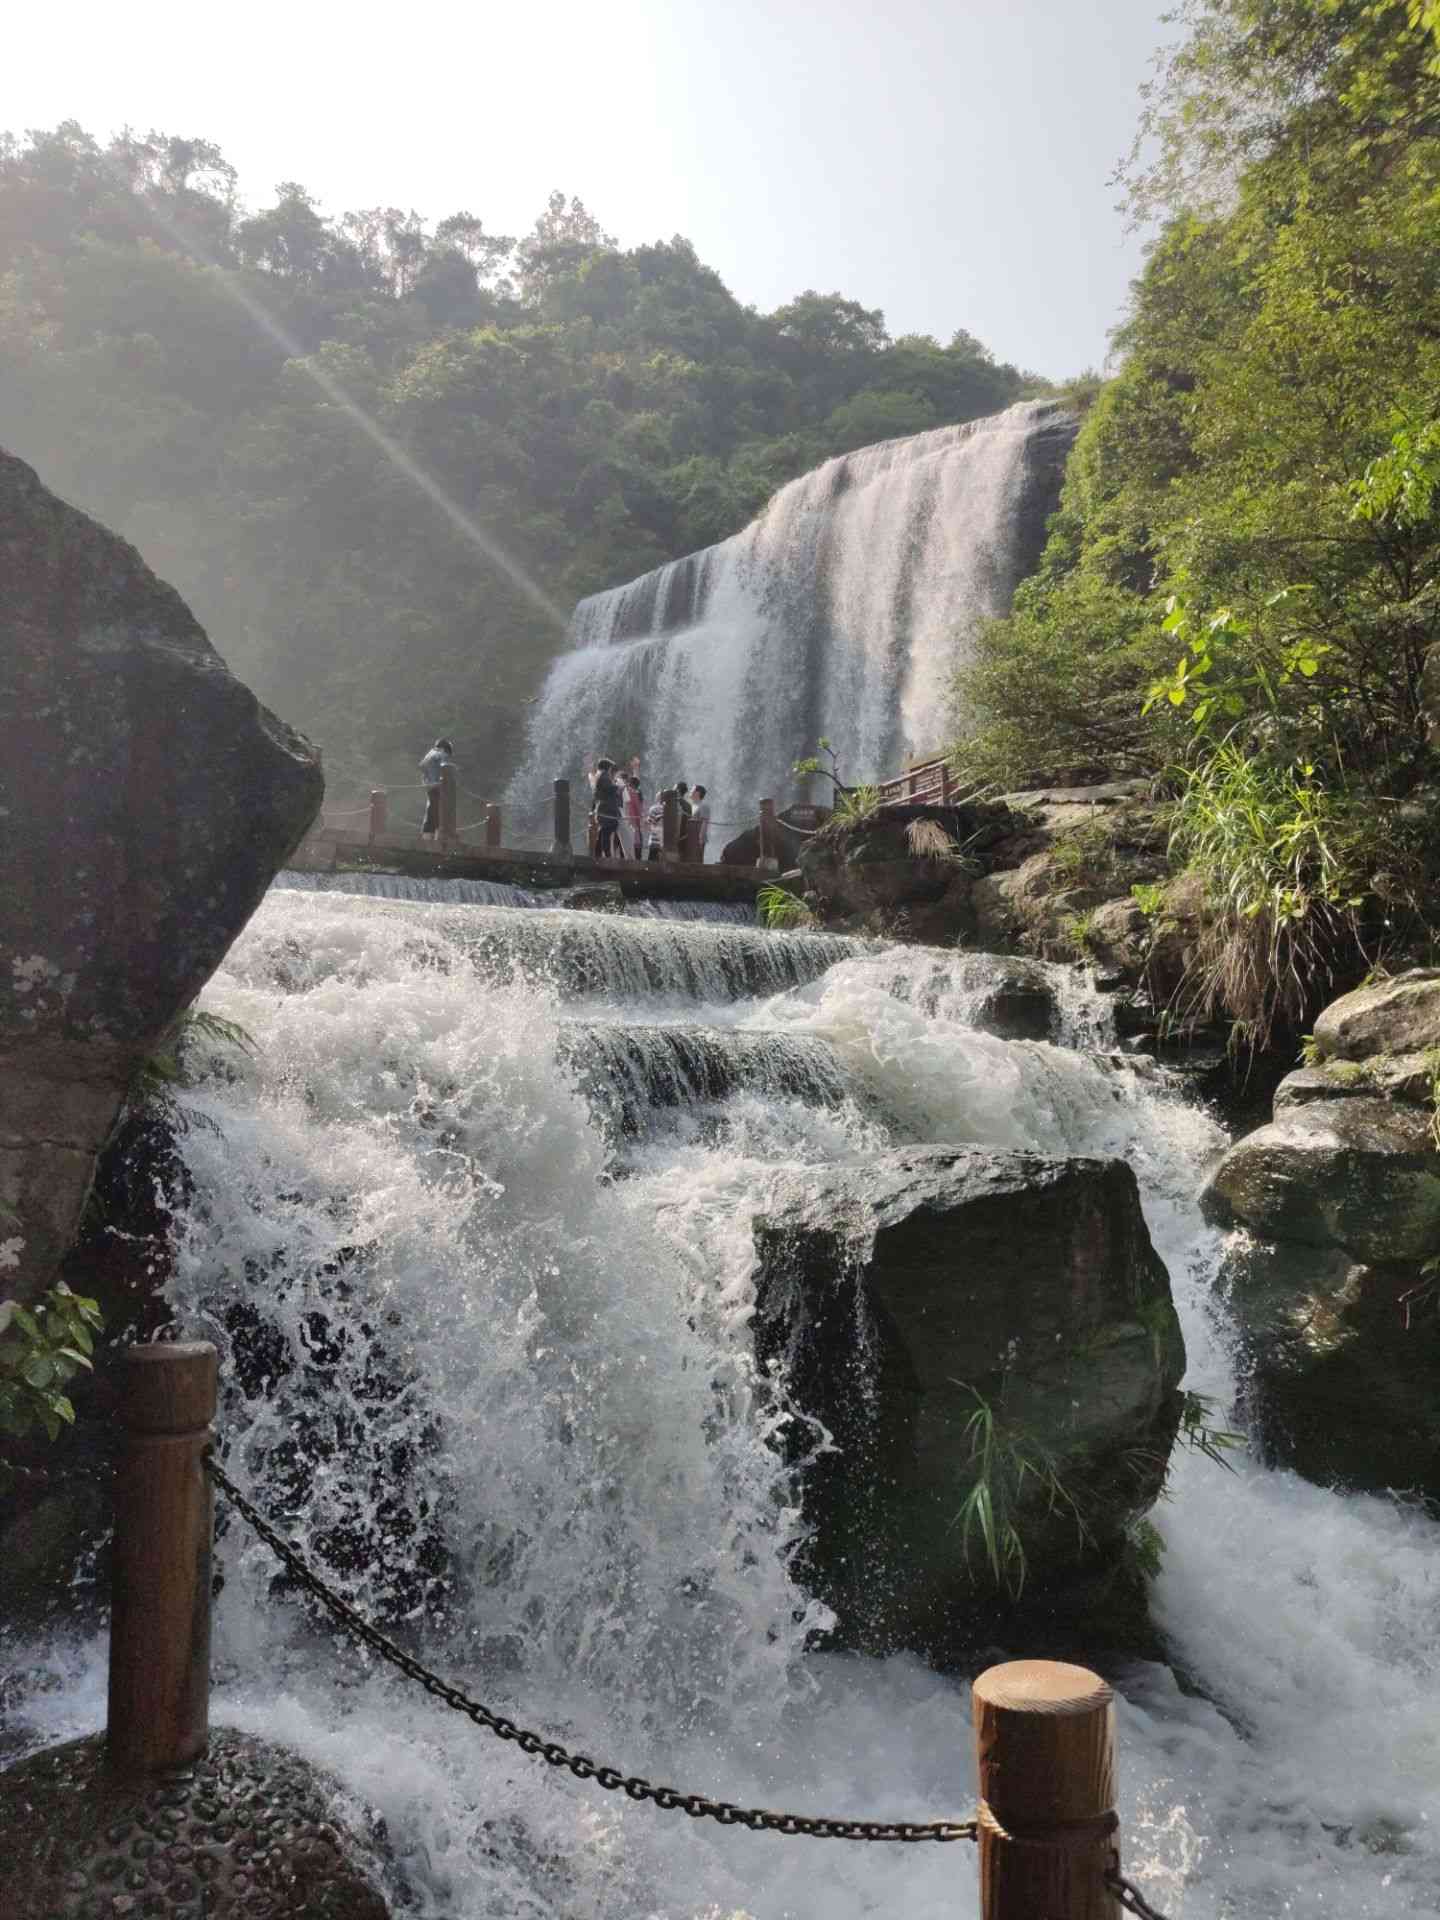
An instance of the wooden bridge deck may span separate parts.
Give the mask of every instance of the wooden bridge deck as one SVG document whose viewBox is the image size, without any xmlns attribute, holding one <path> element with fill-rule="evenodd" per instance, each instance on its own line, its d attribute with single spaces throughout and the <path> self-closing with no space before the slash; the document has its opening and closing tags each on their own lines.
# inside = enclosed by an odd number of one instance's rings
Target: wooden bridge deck
<svg viewBox="0 0 1440 1920">
<path fill-rule="evenodd" d="M 760 888 L 775 881 L 774 869 L 669 860 L 658 862 L 600 862 L 583 853 L 559 854 L 502 848 L 455 838 L 438 841 L 413 834 L 379 834 L 321 826 L 311 831 L 288 863 L 292 869 L 308 872 L 386 872 L 440 879 L 478 879 L 541 889 L 605 882 L 618 883 L 624 897 L 752 902 Z"/>
</svg>

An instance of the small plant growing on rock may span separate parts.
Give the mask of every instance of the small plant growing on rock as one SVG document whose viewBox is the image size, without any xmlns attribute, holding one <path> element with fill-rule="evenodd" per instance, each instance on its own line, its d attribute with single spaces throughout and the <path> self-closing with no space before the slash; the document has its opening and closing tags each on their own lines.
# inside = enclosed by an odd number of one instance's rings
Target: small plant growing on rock
<svg viewBox="0 0 1440 1920">
<path fill-rule="evenodd" d="M 1018 1600 L 1028 1572 L 1022 1506 L 1049 1516 L 1061 1511 L 1073 1521 L 1080 1549 L 1090 1541 L 1091 1535 L 1075 1497 L 1061 1477 L 1054 1453 L 1032 1432 L 1002 1415 L 973 1387 L 965 1387 L 975 1404 L 963 1428 L 969 1448 L 969 1466 L 975 1477 L 958 1514 L 966 1560 L 977 1542 L 992 1580 Z"/>
<path fill-rule="evenodd" d="M 837 789 L 833 819 L 841 825 L 852 825 L 869 818 L 879 811 L 882 802 L 879 787 L 863 784 L 854 788 Z"/>
<path fill-rule="evenodd" d="M 910 822 L 906 828 L 906 838 L 911 854 L 918 858 L 942 860 L 958 864 L 966 864 L 963 849 L 938 821 L 927 819 L 918 819 Z"/>
<path fill-rule="evenodd" d="M 772 930 L 799 929 L 814 928 L 817 924 L 816 917 L 803 901 L 783 887 L 771 884 L 761 888 L 757 895 L 757 912 L 762 925 Z"/>
<path fill-rule="evenodd" d="M 154 1052 L 143 1061 L 137 1074 L 134 1092 L 141 1097 L 166 1098 L 174 1087 L 186 1087 L 193 1084 L 193 1073 L 187 1055 L 190 1047 L 205 1042 L 253 1055 L 257 1049 L 254 1039 L 242 1025 L 206 1011 L 189 1008 L 173 1023 Z"/>
<path fill-rule="evenodd" d="M 1096 909 L 1091 908 L 1074 912 L 1065 916 L 1061 923 L 1060 932 L 1064 944 L 1078 958 L 1087 959 L 1093 956 L 1096 938 Z"/>
<path fill-rule="evenodd" d="M 104 1323 L 97 1301 L 74 1293 L 61 1281 L 31 1308 L 12 1300 L 0 1304 L 0 1432 L 19 1438 L 40 1426 L 53 1441 L 64 1424 L 74 1423 L 74 1406 L 63 1389 L 79 1370 L 90 1370 L 95 1335 Z"/>
</svg>

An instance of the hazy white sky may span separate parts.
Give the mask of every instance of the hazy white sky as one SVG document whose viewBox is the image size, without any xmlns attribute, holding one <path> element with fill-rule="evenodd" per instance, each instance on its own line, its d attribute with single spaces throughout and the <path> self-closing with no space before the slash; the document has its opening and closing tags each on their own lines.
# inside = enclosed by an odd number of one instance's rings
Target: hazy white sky
<svg viewBox="0 0 1440 1920">
<path fill-rule="evenodd" d="M 0 126 L 16 132 L 73 117 L 102 138 L 122 125 L 214 138 L 240 172 L 244 199 L 262 205 L 279 179 L 300 179 L 331 213 L 379 203 L 414 207 L 434 219 L 464 206 L 498 231 L 523 232 L 554 185 L 580 195 L 624 245 L 683 232 L 742 300 L 769 309 L 809 285 L 883 308 L 892 332 L 971 330 L 1003 358 L 1059 376 L 1100 361 L 1140 257 L 1114 208 L 1107 177 L 1129 142 L 1165 0 L 622 0 L 505 0 L 505 5 L 261 0 L 219 14 L 180 0 L 73 0 L 69 6 L 11 8 L 0 85 Z"/>
</svg>

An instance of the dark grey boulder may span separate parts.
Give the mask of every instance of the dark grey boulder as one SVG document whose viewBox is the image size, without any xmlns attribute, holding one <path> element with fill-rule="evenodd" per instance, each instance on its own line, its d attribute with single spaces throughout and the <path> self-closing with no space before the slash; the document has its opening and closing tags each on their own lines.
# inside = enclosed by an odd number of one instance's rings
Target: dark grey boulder
<svg viewBox="0 0 1440 1920">
<path fill-rule="evenodd" d="M 1440 1500 L 1440 1342 L 1436 1338 L 1436 1287 L 1415 1262 L 1362 1263 L 1340 1249 L 1280 1243 L 1237 1234 L 1226 1251 L 1219 1280 L 1239 1330 L 1237 1369 L 1247 1421 L 1268 1456 L 1321 1483 L 1375 1490 L 1407 1490 Z"/>
<path fill-rule="evenodd" d="M 1322 1099 L 1278 1106 L 1275 1121 L 1243 1138 L 1227 1151 L 1202 1192 L 1202 1206 L 1210 1220 L 1225 1226 L 1245 1226 L 1264 1239 L 1343 1249 L 1359 1261 L 1421 1260 L 1440 1252 L 1440 1154 L 1436 1151 L 1430 1115 L 1418 1107 L 1373 1096 Z"/>
<path fill-rule="evenodd" d="M 755 1335 L 761 1359 L 785 1376 L 791 1396 L 836 1442 L 805 1467 L 807 1511 L 815 1527 L 808 1573 L 839 1612 L 846 1632 L 870 1645 L 933 1646 L 949 1615 L 989 1579 L 973 1539 L 968 1552 L 959 1513 L 976 1475 L 967 1423 L 983 1399 L 1007 1433 L 1045 1451 L 1078 1503 L 1085 1530 L 1035 1482 L 1015 1489 L 1033 1585 L 1113 1547 L 1129 1523 L 1153 1501 L 1163 1483 L 1185 1354 L 1166 1273 L 1148 1238 L 1133 1172 L 1123 1163 L 957 1147 L 915 1147 L 886 1152 L 864 1167 L 833 1167 L 788 1173 L 755 1233 L 760 1268 Z"/>
<path fill-rule="evenodd" d="M 27 465 L 0 452 L 0 814 L 5 884 L 0 900 L 0 1205 L 0 1281 L 23 1298 L 42 1292 L 73 1235 L 95 1162 L 137 1065 L 203 986 L 319 809 L 324 785 L 317 754 L 231 675 L 178 595 L 152 574 L 132 547 L 50 493 Z"/>
</svg>

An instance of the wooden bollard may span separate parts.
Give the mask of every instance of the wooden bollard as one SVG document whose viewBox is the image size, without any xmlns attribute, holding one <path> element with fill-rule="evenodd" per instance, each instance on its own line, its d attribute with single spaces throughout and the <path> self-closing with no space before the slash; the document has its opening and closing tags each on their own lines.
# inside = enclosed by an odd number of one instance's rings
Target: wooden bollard
<svg viewBox="0 0 1440 1920">
<path fill-rule="evenodd" d="M 383 837 L 387 829 L 388 796 L 387 790 L 372 790 L 370 797 L 369 836 L 372 841 Z"/>
<path fill-rule="evenodd" d="M 486 848 L 499 848 L 501 844 L 501 835 L 502 827 L 500 807 L 494 803 L 487 803 L 485 818 L 485 828 L 484 837 Z"/>
<path fill-rule="evenodd" d="M 442 840 L 455 839 L 457 832 L 457 785 L 456 772 L 453 764 L 447 763 L 441 769 L 439 835 Z"/>
<path fill-rule="evenodd" d="M 211 1567 L 213 1490 L 201 1464 L 216 1406 L 217 1356 L 213 1344 L 200 1342 L 133 1346 L 124 1354 L 121 1413 L 127 1436 L 116 1476 L 107 1735 L 107 1759 L 118 1771 L 145 1773 L 182 1766 L 204 1753 L 208 1735 Z"/>
<path fill-rule="evenodd" d="M 1104 1878 L 1116 1843 L 1114 1714 L 1112 1689 L 1092 1671 L 1070 1664 L 1035 1660 L 1010 1662 L 987 1669 L 972 1684 L 979 1785 L 981 1920 L 1112 1920 L 1119 1910 Z"/>
<path fill-rule="evenodd" d="M 568 857 L 572 855 L 570 804 L 570 784 L 568 779 L 558 779 L 554 780 L 554 828 L 552 853 Z"/>
<path fill-rule="evenodd" d="M 756 866 L 767 871 L 779 871 L 779 838 L 776 828 L 774 798 L 765 798 L 759 802 L 759 850 Z"/>
<path fill-rule="evenodd" d="M 680 857 L 679 841 L 681 817 L 678 796 L 674 788 L 666 790 L 663 798 L 662 815 L 662 862 L 677 862 Z"/>
<path fill-rule="evenodd" d="M 952 775 L 948 762 L 941 765 L 941 807 L 949 808 L 952 796 Z"/>
</svg>

